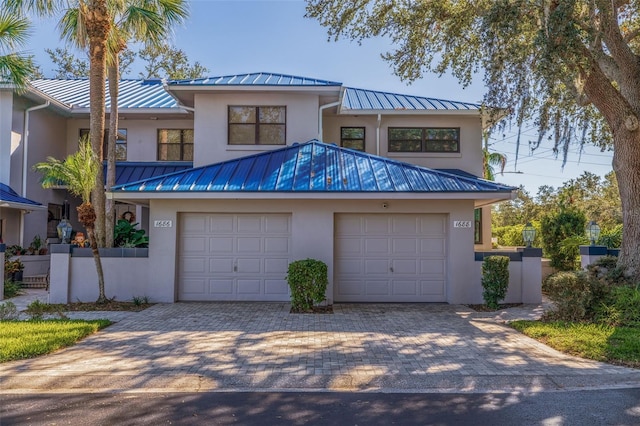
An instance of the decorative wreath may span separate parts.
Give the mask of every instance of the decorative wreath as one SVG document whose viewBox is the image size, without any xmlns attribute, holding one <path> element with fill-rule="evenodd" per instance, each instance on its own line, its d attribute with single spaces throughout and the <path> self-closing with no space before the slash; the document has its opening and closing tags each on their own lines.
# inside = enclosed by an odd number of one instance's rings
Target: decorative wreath
<svg viewBox="0 0 640 426">
<path fill-rule="evenodd" d="M 136 218 L 134 213 L 130 211 L 126 211 L 128 212 L 124 212 L 121 216 L 121 219 L 128 221 L 130 223 L 136 222 L 135 221 Z"/>
</svg>

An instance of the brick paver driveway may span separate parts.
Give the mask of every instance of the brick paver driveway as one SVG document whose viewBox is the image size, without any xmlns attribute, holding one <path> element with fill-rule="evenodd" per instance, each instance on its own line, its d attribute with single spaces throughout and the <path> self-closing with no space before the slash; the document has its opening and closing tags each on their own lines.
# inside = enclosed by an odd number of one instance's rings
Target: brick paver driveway
<svg viewBox="0 0 640 426">
<path fill-rule="evenodd" d="M 439 304 L 340 304 L 334 306 L 334 314 L 290 314 L 287 303 L 178 303 L 159 305 L 129 316 L 77 345 L 37 359 L 0 364 L 0 391 L 15 392 L 34 390 L 63 392 L 68 391 L 199 391 L 241 389 L 414 390 L 449 391 L 523 390 L 527 391 L 598 386 L 634 385 L 640 383 L 640 371 L 613 366 L 563 355 L 463 306 Z"/>
</svg>

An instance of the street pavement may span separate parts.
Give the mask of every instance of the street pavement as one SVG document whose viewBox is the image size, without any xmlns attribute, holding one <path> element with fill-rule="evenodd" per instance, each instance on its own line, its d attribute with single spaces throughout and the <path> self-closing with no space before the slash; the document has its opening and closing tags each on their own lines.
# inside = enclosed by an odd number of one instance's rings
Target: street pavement
<svg viewBox="0 0 640 426">
<path fill-rule="evenodd" d="M 527 394 L 549 391 L 611 389 L 640 387 L 640 370 L 615 366 L 565 355 L 519 333 L 504 323 L 511 319 L 537 319 L 548 306 L 528 305 L 491 313 L 480 313 L 461 305 L 435 304 L 335 304 L 333 314 L 290 314 L 288 303 L 258 303 L 223 302 L 158 304 L 141 312 L 74 313 L 74 317 L 107 318 L 118 322 L 72 346 L 43 357 L 0 364 L 0 394 L 57 393 L 166 392 L 276 392 L 281 391 L 463 393 L 516 392 Z"/>
</svg>

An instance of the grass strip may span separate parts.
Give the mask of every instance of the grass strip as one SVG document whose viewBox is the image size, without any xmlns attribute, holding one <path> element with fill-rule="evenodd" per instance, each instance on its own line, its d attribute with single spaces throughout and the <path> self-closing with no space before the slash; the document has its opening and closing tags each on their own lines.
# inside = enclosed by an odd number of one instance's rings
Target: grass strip
<svg viewBox="0 0 640 426">
<path fill-rule="evenodd" d="M 539 341 L 561 352 L 588 359 L 636 368 L 640 368 L 640 328 L 614 327 L 601 324 L 585 323 L 577 323 L 558 321 L 551 322 L 531 321 L 516 321 L 509 323 L 512 327 L 526 335 Z"/>
<path fill-rule="evenodd" d="M 110 320 L 40 320 L 38 321 L 0 321 L 0 362 L 31 358 L 58 350 L 72 345 L 83 338 L 111 324 Z"/>
</svg>

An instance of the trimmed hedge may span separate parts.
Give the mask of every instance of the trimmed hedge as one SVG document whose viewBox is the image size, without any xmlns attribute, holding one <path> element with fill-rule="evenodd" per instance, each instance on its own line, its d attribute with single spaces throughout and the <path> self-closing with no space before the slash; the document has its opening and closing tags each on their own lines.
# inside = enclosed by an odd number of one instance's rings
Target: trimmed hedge
<svg viewBox="0 0 640 426">
<path fill-rule="evenodd" d="M 487 306 L 493 309 L 499 309 L 499 302 L 503 300 L 506 296 L 509 280 L 509 257 L 505 256 L 490 256 L 484 259 L 482 266 L 482 285 L 484 289 L 483 294 L 483 298 Z"/>
<path fill-rule="evenodd" d="M 287 279 L 291 292 L 291 296 L 292 310 L 296 312 L 308 312 L 312 310 L 314 305 L 325 300 L 326 289 L 328 284 L 328 271 L 327 266 L 324 262 L 313 259 L 306 259 L 292 262 L 288 267 Z"/>
</svg>

